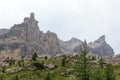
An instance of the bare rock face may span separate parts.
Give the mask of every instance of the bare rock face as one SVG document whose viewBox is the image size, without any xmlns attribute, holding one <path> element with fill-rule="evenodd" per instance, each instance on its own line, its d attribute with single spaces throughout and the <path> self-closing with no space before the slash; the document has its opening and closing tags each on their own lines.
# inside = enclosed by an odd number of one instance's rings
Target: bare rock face
<svg viewBox="0 0 120 80">
<path fill-rule="evenodd" d="M 48 31 L 46 32 L 48 33 L 43 33 L 41 32 L 42 35 L 40 37 L 40 44 L 45 47 L 46 51 L 49 52 L 50 55 L 54 55 L 54 53 L 61 53 L 61 50 L 57 36 L 55 33 Z"/>
<path fill-rule="evenodd" d="M 5 34 L 9 32 L 9 29 L 0 29 L 0 35 L 1 35 Z"/>
<path fill-rule="evenodd" d="M 48 54 L 53 55 L 61 52 L 61 49 L 59 44 L 58 39 L 56 34 L 49 31 L 47 33 L 43 33 L 43 32 L 39 30 L 38 23 L 38 22 L 39 21 L 35 20 L 34 13 L 32 13 L 30 14 L 30 18 L 28 17 L 24 18 L 24 21 L 20 24 L 15 24 L 9 31 L 4 34 L 0 35 L 0 58 L 5 57 L 8 57 L 11 53 L 11 55 L 18 54 L 17 57 L 20 56 L 24 56 L 32 54 L 36 51 L 39 53 L 37 54 Z M 11 56 L 15 58 L 17 56 Z M 6 55 L 7 53 L 9 55 L 7 56 Z M 5 55 L 3 55 L 4 53 Z"/>
<path fill-rule="evenodd" d="M 112 47 L 108 45 L 105 40 L 105 36 L 101 36 L 99 39 L 93 42 L 91 42 L 87 45 L 89 50 L 89 55 L 102 56 L 113 56 L 114 54 L 114 52 L 112 48 L 110 48 Z M 75 52 L 80 53 L 81 51 L 81 49 L 82 45 L 77 46 L 74 50 Z"/>
<path fill-rule="evenodd" d="M 92 43 L 89 43 L 88 45 L 91 49 L 90 53 L 99 55 L 100 56 L 113 56 L 114 54 L 114 52 L 110 45 L 106 43 L 104 34 L 103 36 L 102 36 L 97 40 Z"/>
<path fill-rule="evenodd" d="M 32 12 L 29 19 L 29 17 L 24 18 L 24 22 L 20 24 L 15 25 L 11 28 L 9 32 L 9 36 L 16 36 L 18 38 L 27 42 L 39 42 L 40 37 L 40 33 L 38 25 L 38 20 L 37 22 L 34 18 L 34 14 Z"/>
<path fill-rule="evenodd" d="M 17 59 L 22 56 L 25 56 L 33 54 L 36 50 L 38 53 L 39 54 L 45 54 L 54 55 L 62 52 L 65 53 L 72 53 L 77 52 L 75 53 L 80 53 L 83 46 L 82 47 L 83 42 L 81 40 L 74 38 L 68 41 L 63 41 L 58 39 L 57 35 L 54 33 L 49 31 L 46 33 L 45 33 L 39 29 L 38 22 L 35 18 L 35 17 L 34 13 L 31 13 L 29 17 L 24 18 L 24 21 L 20 24 L 15 24 L 10 30 L 6 29 L 1 29 L 0 32 L 0 59 L 5 58 L 12 58 Z M 112 48 L 107 44 L 105 40 L 105 36 L 102 36 L 97 40 L 88 44 L 89 54 L 93 55 L 104 56 L 110 56 L 114 55 L 114 52 Z"/>
<path fill-rule="evenodd" d="M 73 53 L 74 48 L 78 46 L 82 43 L 82 41 L 76 38 L 72 38 L 72 39 L 68 41 L 64 41 L 60 40 L 59 41 L 61 48 L 62 52 L 65 53 Z"/>
</svg>

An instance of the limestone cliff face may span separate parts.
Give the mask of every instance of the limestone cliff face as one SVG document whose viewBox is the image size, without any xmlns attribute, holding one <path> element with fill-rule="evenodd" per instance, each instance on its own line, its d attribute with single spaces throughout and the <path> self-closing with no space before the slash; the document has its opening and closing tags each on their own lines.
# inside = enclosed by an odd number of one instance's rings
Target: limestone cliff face
<svg viewBox="0 0 120 80">
<path fill-rule="evenodd" d="M 72 38 L 72 39 L 68 41 L 64 41 L 60 40 L 59 41 L 61 48 L 62 52 L 65 53 L 73 53 L 74 48 L 78 46 L 82 43 L 82 41 L 76 38 Z"/>
<path fill-rule="evenodd" d="M 48 54 L 53 55 L 61 52 L 61 49 L 59 44 L 58 39 L 56 34 L 49 31 L 47 33 L 43 33 L 43 32 L 39 30 L 38 23 L 38 22 L 39 21 L 35 20 L 34 13 L 31 13 L 30 15 L 30 19 L 29 17 L 24 18 L 24 21 L 20 24 L 15 24 L 9 31 L 4 34 L 0 35 L 0 51 L 1 55 L 0 56 L 2 56 L 4 54 L 9 54 L 7 55 L 11 54 L 11 55 L 15 53 L 19 55 L 17 56 L 24 56 L 29 55 L 34 53 L 34 51 L 36 51 L 40 54 Z M 2 57 L 6 57 L 5 55 Z"/>
<path fill-rule="evenodd" d="M 102 56 L 113 56 L 114 54 L 114 52 L 110 45 L 106 43 L 108 42 L 105 41 L 105 36 L 101 36 L 100 38 L 93 42 L 91 42 L 87 45 L 89 50 L 89 55 Z M 81 51 L 82 45 L 77 46 L 74 50 L 75 52 L 80 53 Z"/>
<path fill-rule="evenodd" d="M 39 42 L 40 37 L 40 33 L 38 25 L 38 21 L 35 20 L 34 15 L 32 12 L 29 19 L 29 17 L 24 18 L 24 22 L 20 24 L 14 25 L 10 30 L 8 34 L 10 35 L 8 36 L 16 36 L 18 38 L 23 40 L 27 42 Z"/>
<path fill-rule="evenodd" d="M 61 50 L 58 39 L 56 34 L 52 32 L 48 31 L 48 32 L 42 35 L 41 34 L 40 42 L 45 48 L 47 52 L 48 50 L 49 54 L 54 54 L 54 52 L 59 53 L 61 53 Z"/>
<path fill-rule="evenodd" d="M 9 32 L 9 29 L 0 29 L 0 35 L 1 35 L 5 34 Z"/>
<path fill-rule="evenodd" d="M 77 52 L 75 53 L 80 53 L 83 46 L 82 47 L 83 42 L 81 40 L 74 38 L 68 41 L 63 41 L 58 39 L 57 35 L 54 33 L 49 31 L 46 33 L 45 33 L 39 29 L 38 22 L 35 18 L 34 13 L 31 13 L 29 17 L 24 18 L 23 22 L 20 24 L 15 24 L 10 30 L 6 29 L 4 29 L 0 30 L 0 58 L 5 58 L 9 57 L 13 58 L 17 58 L 21 56 L 31 55 L 32 54 L 36 51 L 39 53 L 37 54 L 45 54 L 54 55 L 62 52 L 65 53 L 72 53 Z M 114 52 L 112 48 L 107 44 L 105 40 L 105 36 L 102 36 L 97 40 L 88 44 L 89 54 L 93 55 L 104 56 L 110 56 L 114 55 Z"/>
<path fill-rule="evenodd" d="M 114 52 L 110 45 L 106 43 L 108 42 L 105 41 L 105 36 L 104 35 L 102 36 L 97 40 L 92 43 L 92 42 L 87 45 L 91 48 L 90 53 L 95 54 L 101 56 L 113 56 L 114 54 Z"/>
</svg>

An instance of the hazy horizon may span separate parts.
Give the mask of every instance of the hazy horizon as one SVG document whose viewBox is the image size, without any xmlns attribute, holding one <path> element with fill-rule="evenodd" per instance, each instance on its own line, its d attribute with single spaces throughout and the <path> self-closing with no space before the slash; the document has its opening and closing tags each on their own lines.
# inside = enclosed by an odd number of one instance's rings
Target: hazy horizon
<svg viewBox="0 0 120 80">
<path fill-rule="evenodd" d="M 78 0 L 50 0 L 52 1 L 46 0 L 36 0 L 32 1 L 28 0 L 15 0 L 9 1 L 10 0 L 5 0 L 0 2 L 0 19 L 1 25 L 0 23 L 0 28 L 9 28 L 13 26 L 14 24 L 18 24 L 22 22 L 24 17 L 28 17 L 32 11 L 33 12 L 35 13 L 36 20 L 40 21 L 39 22 L 39 28 L 45 32 L 48 30 L 57 33 L 58 37 L 63 40 L 69 40 L 73 37 L 79 38 L 81 40 L 87 39 L 87 42 L 93 41 L 99 38 L 100 36 L 105 35 L 107 43 L 113 48 L 116 54 L 120 53 L 120 46 L 119 48 L 120 40 L 119 36 L 120 32 L 120 22 L 119 24 L 120 18 L 120 10 L 119 12 L 120 5 L 120 1 L 118 0 L 92 0 L 88 1 Z"/>
</svg>

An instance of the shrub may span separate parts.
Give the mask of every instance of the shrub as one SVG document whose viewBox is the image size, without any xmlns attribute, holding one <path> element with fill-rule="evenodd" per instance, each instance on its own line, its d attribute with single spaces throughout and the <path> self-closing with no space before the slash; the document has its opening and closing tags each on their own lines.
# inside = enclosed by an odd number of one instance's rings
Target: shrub
<svg viewBox="0 0 120 80">
<path fill-rule="evenodd" d="M 32 65 L 36 67 L 37 70 L 41 70 L 46 68 L 45 67 L 44 64 L 36 62 L 32 64 Z"/>
</svg>

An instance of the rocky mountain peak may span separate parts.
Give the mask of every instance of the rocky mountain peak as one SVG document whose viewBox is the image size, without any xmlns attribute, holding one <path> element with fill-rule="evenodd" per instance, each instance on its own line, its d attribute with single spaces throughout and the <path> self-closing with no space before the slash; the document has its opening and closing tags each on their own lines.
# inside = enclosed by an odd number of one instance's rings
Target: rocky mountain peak
<svg viewBox="0 0 120 80">
<path fill-rule="evenodd" d="M 90 46 L 91 51 L 90 52 L 94 54 L 98 53 L 97 54 L 97 55 L 102 56 L 110 56 L 114 55 L 114 52 L 111 46 L 107 43 L 105 39 L 105 35 L 102 36 L 98 38 L 100 39 L 98 39 L 92 43 L 88 44 L 89 48 Z"/>
<path fill-rule="evenodd" d="M 29 17 L 25 17 L 23 22 L 20 24 L 16 24 L 9 30 L 0 30 L 0 58 L 5 57 L 3 58 L 8 58 L 6 57 L 11 56 L 11 58 L 16 58 L 20 56 L 24 56 L 32 54 L 36 51 L 39 53 L 37 54 L 47 54 L 54 55 L 58 53 L 61 53 L 61 50 L 64 53 L 72 53 L 76 52 L 80 53 L 80 51 L 82 48 L 83 42 L 80 40 L 76 38 L 72 38 L 68 41 L 63 41 L 58 39 L 57 34 L 49 31 L 46 32 L 48 33 L 45 33 L 41 30 L 39 29 L 38 22 L 35 18 L 35 14 L 31 12 Z M 107 44 L 105 40 L 105 36 L 104 35 L 95 41 L 88 44 L 86 42 L 86 46 L 87 44 L 89 49 L 90 54 L 94 54 L 100 56 L 105 56 L 114 55 L 114 52 L 112 48 Z"/>
<path fill-rule="evenodd" d="M 101 42 L 105 42 L 105 35 L 100 36 L 102 37 L 98 37 L 100 38 L 95 41 L 95 42 L 99 42 L 97 43 Z"/>
<path fill-rule="evenodd" d="M 12 27 L 9 32 L 9 36 L 17 36 L 18 38 L 28 42 L 34 42 L 32 41 L 37 42 L 39 42 L 40 34 L 39 25 L 38 27 L 38 22 L 39 21 L 35 20 L 34 13 L 32 13 L 31 12 L 30 17 L 26 17 L 24 18 L 24 22 L 20 23 L 22 24 L 17 24 Z"/>
<path fill-rule="evenodd" d="M 80 40 L 76 38 L 71 38 L 71 40 L 69 41 L 74 42 L 80 42 Z"/>
<path fill-rule="evenodd" d="M 93 42 L 91 42 L 88 44 L 87 45 L 89 49 L 89 55 L 103 56 L 113 56 L 114 54 L 114 52 L 112 48 L 105 40 L 105 35 L 102 36 L 98 38 L 98 39 Z M 75 52 L 80 53 L 80 49 L 82 48 L 82 45 L 80 45 L 74 49 Z"/>
<path fill-rule="evenodd" d="M 34 20 L 35 18 L 34 13 L 30 13 L 30 19 Z"/>
<path fill-rule="evenodd" d="M 59 40 L 60 45 L 63 53 L 73 53 L 74 48 L 78 46 L 82 43 L 82 41 L 76 38 L 72 38 L 68 41 L 65 41 Z"/>
<path fill-rule="evenodd" d="M 47 33 L 43 33 L 43 32 L 39 30 L 38 22 L 35 18 L 35 17 L 34 13 L 30 13 L 30 17 L 25 17 L 24 20 L 21 24 L 16 24 L 7 32 L 4 34 L 5 33 L 1 33 L 5 35 L 0 35 L 0 53 L 2 54 L 11 55 L 13 56 L 14 54 L 18 54 L 17 57 L 20 55 L 20 56 L 24 56 L 32 54 L 36 51 L 39 53 L 37 54 L 48 54 L 53 55 L 61 52 L 61 49 L 59 44 L 57 35 L 55 33 L 48 31 Z M 0 55 L 0 56 L 5 57 L 4 55 Z M 6 57 L 8 57 L 7 55 Z"/>
<path fill-rule="evenodd" d="M 35 18 L 35 14 L 34 13 L 30 13 L 30 17 L 26 17 L 24 18 L 24 22 L 23 23 L 33 24 L 37 25 L 38 23 L 38 22 Z"/>
</svg>

